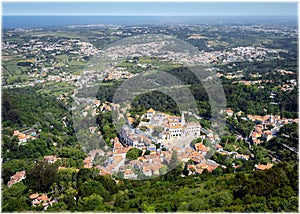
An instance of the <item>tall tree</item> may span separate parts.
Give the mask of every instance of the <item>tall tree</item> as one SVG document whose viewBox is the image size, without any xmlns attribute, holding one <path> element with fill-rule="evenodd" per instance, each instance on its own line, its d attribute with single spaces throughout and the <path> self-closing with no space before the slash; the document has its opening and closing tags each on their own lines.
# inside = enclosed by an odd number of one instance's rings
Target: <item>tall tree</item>
<svg viewBox="0 0 300 214">
<path fill-rule="evenodd" d="M 57 181 L 57 166 L 53 164 L 47 163 L 49 162 L 42 160 L 44 161 L 40 161 L 36 164 L 31 167 L 26 171 L 26 175 L 25 184 L 27 184 L 29 188 L 35 191 L 42 192 L 47 192 L 52 184 Z"/>
</svg>

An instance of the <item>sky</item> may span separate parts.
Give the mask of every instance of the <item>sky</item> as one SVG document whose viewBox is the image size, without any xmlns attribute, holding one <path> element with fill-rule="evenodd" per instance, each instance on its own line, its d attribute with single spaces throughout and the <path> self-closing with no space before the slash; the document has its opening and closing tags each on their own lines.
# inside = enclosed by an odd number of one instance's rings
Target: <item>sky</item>
<svg viewBox="0 0 300 214">
<path fill-rule="evenodd" d="M 73 15 L 96 15 L 105 16 L 109 15 L 116 16 L 116 15 L 123 16 L 298 16 L 298 6 L 297 2 L 246 2 L 164 2 L 26 2 L 8 2 L 2 1 L 2 15 Z"/>
</svg>

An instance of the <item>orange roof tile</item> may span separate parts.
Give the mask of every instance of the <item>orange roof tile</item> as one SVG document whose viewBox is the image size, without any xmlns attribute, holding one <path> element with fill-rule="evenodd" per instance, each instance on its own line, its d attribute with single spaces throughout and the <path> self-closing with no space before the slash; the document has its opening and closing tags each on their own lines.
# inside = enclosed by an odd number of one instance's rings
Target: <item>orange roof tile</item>
<svg viewBox="0 0 300 214">
<path fill-rule="evenodd" d="M 18 138 L 21 139 L 26 139 L 26 135 L 22 133 L 19 133 Z"/>
<path fill-rule="evenodd" d="M 155 111 L 155 110 L 151 108 L 146 112 L 149 113 L 154 113 Z"/>
<path fill-rule="evenodd" d="M 201 143 L 197 143 L 196 142 L 195 147 L 197 151 L 202 151 L 206 152 L 210 150 L 210 149 L 211 148 L 207 147 Z"/>
<path fill-rule="evenodd" d="M 273 164 L 271 163 L 267 163 L 267 165 L 260 164 L 256 165 L 256 168 L 260 170 L 267 170 L 271 168 L 272 168 Z"/>
<path fill-rule="evenodd" d="M 116 148 L 114 152 L 112 153 L 117 154 L 123 154 L 128 152 L 129 148 L 130 147 L 124 147 L 122 148 Z"/>
<path fill-rule="evenodd" d="M 123 159 L 122 155 L 117 155 L 113 157 L 113 163 L 118 163 L 123 160 Z"/>
<path fill-rule="evenodd" d="M 48 196 L 44 194 L 42 195 L 37 198 L 38 200 L 46 202 L 48 200 L 49 200 Z"/>
<path fill-rule="evenodd" d="M 15 136 L 19 135 L 20 131 L 19 133 L 19 130 L 14 130 L 13 136 L 14 135 Z"/>
<path fill-rule="evenodd" d="M 39 194 L 37 193 L 33 193 L 35 194 L 32 194 L 28 197 L 32 200 L 35 199 L 39 197 Z"/>
<path fill-rule="evenodd" d="M 130 117 L 128 117 L 128 122 L 131 124 L 133 124 L 134 120 L 134 118 Z"/>
</svg>

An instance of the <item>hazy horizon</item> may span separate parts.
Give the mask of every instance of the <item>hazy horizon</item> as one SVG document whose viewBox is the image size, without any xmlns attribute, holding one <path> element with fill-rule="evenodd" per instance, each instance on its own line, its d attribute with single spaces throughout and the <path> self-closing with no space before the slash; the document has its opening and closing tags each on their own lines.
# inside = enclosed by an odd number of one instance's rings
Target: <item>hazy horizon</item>
<svg viewBox="0 0 300 214">
<path fill-rule="evenodd" d="M 18 28 L 47 27 L 51 27 L 71 25 L 94 25 L 98 24 L 115 25 L 140 25 L 144 24 L 155 25 L 178 24 L 271 24 L 275 23 L 279 24 L 292 23 L 297 24 L 297 16 L 227 16 L 99 16 L 91 16 L 69 15 L 60 16 L 48 15 L 34 15 L 30 16 L 18 15 L 2 15 L 2 29 L 13 28 Z"/>
</svg>

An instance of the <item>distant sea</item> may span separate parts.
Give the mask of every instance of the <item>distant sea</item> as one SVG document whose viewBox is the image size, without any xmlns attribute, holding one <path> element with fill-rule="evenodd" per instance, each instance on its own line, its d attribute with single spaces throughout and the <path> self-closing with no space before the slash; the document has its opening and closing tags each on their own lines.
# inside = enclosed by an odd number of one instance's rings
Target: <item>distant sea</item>
<svg viewBox="0 0 300 214">
<path fill-rule="evenodd" d="M 142 25 L 147 24 L 152 25 L 175 24 L 283 24 L 281 25 L 291 24 L 297 26 L 297 17 L 292 16 L 280 17 L 275 17 L 271 16 L 261 17 L 256 16 L 254 17 L 243 16 L 239 17 L 228 16 L 224 17 L 218 16 L 204 16 L 206 17 L 198 16 L 182 16 L 184 17 L 176 16 L 2 16 L 2 29 L 13 28 L 25 28 L 48 27 L 56 27 L 68 25 L 102 24 L 123 25 Z"/>
</svg>

